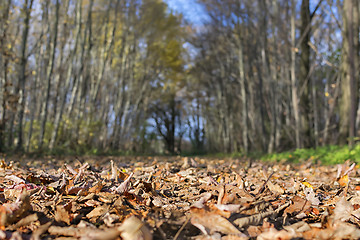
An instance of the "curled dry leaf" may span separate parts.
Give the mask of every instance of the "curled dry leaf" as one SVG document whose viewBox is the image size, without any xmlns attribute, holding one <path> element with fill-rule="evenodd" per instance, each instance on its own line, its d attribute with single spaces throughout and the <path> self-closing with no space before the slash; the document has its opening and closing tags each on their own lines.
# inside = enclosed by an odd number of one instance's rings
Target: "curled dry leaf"
<svg viewBox="0 0 360 240">
<path fill-rule="evenodd" d="M 345 199 L 345 197 L 341 197 L 339 201 L 336 204 L 336 206 L 334 210 L 334 215 L 333 215 L 335 223 L 337 221 L 348 221 L 352 216 L 354 209 L 350 202 Z"/>
<path fill-rule="evenodd" d="M 241 209 L 242 205 L 238 204 L 215 204 L 215 205 L 219 210 L 226 211 L 233 213 L 237 212 Z"/>
<path fill-rule="evenodd" d="M 224 234 L 231 234 L 241 236 L 245 236 L 244 234 L 225 218 L 219 215 L 212 213 L 204 213 L 198 212 L 200 213 L 193 213 L 191 219 L 191 223 L 195 226 L 199 228 L 205 235 L 212 234 L 216 232 L 218 232 Z"/>
<path fill-rule="evenodd" d="M 277 193 L 282 194 L 285 192 L 283 188 L 279 185 L 277 184 L 273 184 L 270 180 L 269 182 L 268 180 L 267 185 L 270 191 Z"/>
<path fill-rule="evenodd" d="M 129 190 L 130 180 L 133 175 L 133 173 L 131 173 L 127 179 L 123 182 L 116 188 L 112 190 L 116 193 L 121 194 L 128 191 Z"/>
<path fill-rule="evenodd" d="M 186 157 L 184 158 L 183 159 L 183 165 L 181 167 L 182 169 L 186 169 L 190 167 L 194 167 L 194 168 L 198 167 L 198 163 L 194 160 L 196 159 Z"/>
<path fill-rule="evenodd" d="M 15 222 L 24 216 L 24 215 L 27 211 L 31 209 L 30 200 L 29 194 L 25 191 L 23 191 L 18 197 L 16 201 L 13 203 L 6 203 L 1 206 L 0 207 L 0 227 L 4 227 Z"/>
<path fill-rule="evenodd" d="M 107 212 L 108 212 L 108 207 L 105 205 L 101 206 L 99 206 L 93 209 L 93 210 L 85 216 L 90 219 L 92 218 L 96 218 L 99 217 L 103 215 Z"/>
<path fill-rule="evenodd" d="M 110 179 L 116 182 L 118 182 L 117 173 L 117 169 L 116 165 L 115 165 L 113 160 L 110 161 L 111 165 L 111 177 Z"/>
<path fill-rule="evenodd" d="M 42 225 L 39 227 L 33 232 L 31 237 L 30 240 L 39 240 L 41 235 L 45 233 L 49 228 L 51 226 L 52 222 L 47 222 L 46 224 Z"/>
<path fill-rule="evenodd" d="M 72 237 L 78 237 L 84 235 L 84 229 L 79 228 L 75 227 L 63 227 L 55 226 L 51 226 L 48 228 L 48 232 L 53 235 L 67 236 Z"/>
<path fill-rule="evenodd" d="M 199 209 L 204 208 L 204 203 L 205 203 L 211 198 L 212 194 L 209 192 L 207 192 L 203 194 L 201 198 L 197 201 L 193 203 L 192 207 L 199 208 Z"/>
<path fill-rule="evenodd" d="M 236 225 L 240 228 L 249 226 L 250 225 L 256 225 L 260 224 L 263 220 L 264 218 L 277 214 L 281 211 L 286 208 L 290 205 L 290 203 L 286 203 L 275 210 L 271 210 L 266 212 L 253 215 L 247 217 L 239 218 L 233 221 L 235 225 Z"/>
<path fill-rule="evenodd" d="M 57 222 L 63 222 L 67 224 L 68 225 L 70 225 L 70 219 L 71 221 L 69 213 L 65 208 L 64 206 L 58 205 L 56 207 L 55 215 L 54 217 Z"/>
<path fill-rule="evenodd" d="M 303 190 L 307 200 L 312 204 L 312 205 L 317 206 L 320 204 L 320 200 L 319 199 L 316 195 L 312 187 L 308 187 L 304 185 L 301 186 L 303 186 Z"/>
<path fill-rule="evenodd" d="M 298 196 L 294 196 L 292 200 L 292 201 L 291 205 L 287 208 L 286 208 L 284 212 L 287 213 L 294 215 L 298 214 L 303 211 L 305 211 L 311 207 L 311 206 L 310 202 Z"/>
<path fill-rule="evenodd" d="M 32 214 L 25 217 L 20 220 L 15 224 L 14 229 L 20 228 L 21 227 L 26 226 L 38 220 L 38 217 L 36 213 L 34 214 Z"/>
<path fill-rule="evenodd" d="M 145 225 L 145 224 L 136 217 L 134 216 L 130 216 L 132 217 L 127 218 L 118 229 L 121 233 L 121 236 L 123 240 L 153 240 L 152 235 L 150 231 Z"/>
<path fill-rule="evenodd" d="M 24 185 L 25 181 L 25 180 L 14 175 L 7 175 L 9 176 L 5 176 L 5 180 L 6 179 L 13 181 L 15 184 L 19 184 L 23 183 Z"/>
</svg>

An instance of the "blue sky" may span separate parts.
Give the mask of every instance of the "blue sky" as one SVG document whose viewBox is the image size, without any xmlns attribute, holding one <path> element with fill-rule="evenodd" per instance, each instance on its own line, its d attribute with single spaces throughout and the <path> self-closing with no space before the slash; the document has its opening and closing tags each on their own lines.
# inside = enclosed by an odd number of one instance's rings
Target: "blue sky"
<svg viewBox="0 0 360 240">
<path fill-rule="evenodd" d="M 168 5 L 170 9 L 172 9 L 177 12 L 182 13 L 185 18 L 191 22 L 196 25 L 201 24 L 205 21 L 207 17 L 206 12 L 201 5 L 196 2 L 196 0 L 164 0 Z"/>
</svg>

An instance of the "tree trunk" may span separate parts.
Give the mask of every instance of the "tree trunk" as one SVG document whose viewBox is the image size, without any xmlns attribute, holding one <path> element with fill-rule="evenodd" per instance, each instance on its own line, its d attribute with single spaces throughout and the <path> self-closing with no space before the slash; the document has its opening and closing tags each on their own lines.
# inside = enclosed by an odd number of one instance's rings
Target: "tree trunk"
<svg viewBox="0 0 360 240">
<path fill-rule="evenodd" d="M 312 140 L 310 122 L 311 124 L 310 117 L 311 110 L 310 97 L 311 92 L 310 68 L 310 47 L 308 43 L 310 40 L 311 25 L 309 0 L 302 0 L 301 7 L 301 23 L 300 32 L 301 36 L 300 53 L 300 61 L 299 82 L 302 90 L 304 91 L 300 93 L 300 100 L 301 122 L 302 130 L 303 146 L 301 147 L 312 147 Z"/>
<path fill-rule="evenodd" d="M 25 106 L 25 88 L 26 74 L 27 56 L 26 52 L 27 46 L 27 41 L 29 30 L 29 22 L 30 22 L 33 0 L 25 0 L 23 11 L 25 14 L 23 30 L 22 37 L 21 51 L 20 66 L 19 75 L 18 90 L 20 98 L 19 99 L 18 122 L 18 140 L 16 149 L 21 151 L 23 146 L 23 122 Z"/>
<path fill-rule="evenodd" d="M 241 95 L 242 109 L 242 137 L 244 152 L 247 153 L 248 151 L 248 137 L 247 110 L 247 99 L 245 85 L 245 76 L 243 60 L 243 52 L 242 43 L 240 38 L 242 37 L 238 36 L 239 43 L 238 46 L 238 57 L 239 61 L 238 65 L 239 71 L 239 78 Z"/>
<path fill-rule="evenodd" d="M 9 59 L 6 57 L 0 56 L 0 65 L 2 69 L 0 71 L 0 88 L 1 90 L 0 95 L 1 99 L 1 104 L 0 109 L 2 109 L 0 117 L 0 152 L 4 152 L 6 147 L 5 143 L 5 139 L 6 119 L 7 118 L 6 111 L 7 113 L 6 105 L 6 101 L 8 92 L 7 88 L 8 80 L 8 76 L 7 71 Z M 5 51 L 6 47 L 7 41 L 6 37 L 9 24 L 8 20 L 10 11 L 11 3 L 12 5 L 12 0 L 8 0 L 7 2 L 3 1 L 0 3 L 4 10 L 3 11 L 2 18 L 0 24 L 0 50 Z M 4 51 L 0 54 L 5 55 Z"/>
<path fill-rule="evenodd" d="M 359 9 L 354 7 L 354 0 L 345 0 L 344 5 L 344 13 L 348 23 L 348 32 L 346 41 L 348 42 L 349 47 L 348 62 L 348 66 L 350 85 L 349 84 L 350 90 L 350 103 L 349 140 L 349 147 L 353 148 L 354 144 L 354 138 L 356 137 L 355 126 L 356 102 L 358 92 L 357 85 L 358 78 L 359 76 L 355 74 L 359 71 L 355 69 L 355 61 L 357 64 L 357 58 L 359 53 L 357 48 L 355 48 L 354 43 L 354 31 L 357 36 L 355 40 L 358 42 L 359 25 L 356 23 L 358 19 L 354 17 L 354 11 L 358 13 Z M 354 51 L 356 50 L 356 58 Z M 360 66 L 356 66 L 357 68 Z"/>
<path fill-rule="evenodd" d="M 80 36 L 81 32 L 82 4 L 82 0 L 78 0 L 76 6 L 76 35 L 75 40 L 74 47 L 70 54 L 68 68 L 66 75 L 65 83 L 61 93 L 60 100 L 60 104 L 59 109 L 55 117 L 54 125 L 54 129 L 52 133 L 49 145 L 49 149 L 53 150 L 57 136 L 65 105 L 67 92 L 68 92 L 70 85 L 71 76 L 73 71 L 74 64 L 73 64 L 76 54 Z"/>
<path fill-rule="evenodd" d="M 355 70 L 353 65 L 354 63 L 354 57 L 355 57 L 353 53 L 354 49 L 353 44 L 354 44 L 353 37 L 353 28 L 352 19 L 354 8 L 352 8 L 352 0 L 345 0 L 343 6 L 343 20 L 342 39 L 343 37 L 342 46 L 341 71 L 341 96 L 339 108 L 340 112 L 340 119 L 339 142 L 341 144 L 346 144 L 349 139 L 349 145 L 352 145 L 352 140 L 355 135 L 354 126 L 354 118 L 355 96 L 357 94 L 351 91 L 355 89 L 355 82 Z"/>
<path fill-rule="evenodd" d="M 50 97 L 51 81 L 53 73 L 53 71 L 55 63 L 55 56 L 57 43 L 58 27 L 59 17 L 59 13 L 60 5 L 59 0 L 57 0 L 55 8 L 56 8 L 55 19 L 53 33 L 53 39 L 51 53 L 50 60 L 48 64 L 47 75 L 46 77 L 47 79 L 46 95 L 44 103 L 41 114 L 42 121 L 40 130 L 40 134 L 39 147 L 41 149 L 43 144 L 47 118 L 48 114 L 48 106 Z"/>
<path fill-rule="evenodd" d="M 298 90 L 296 80 L 295 69 L 296 59 L 295 38 L 295 16 L 296 12 L 295 10 L 296 4 L 296 0 L 292 0 L 291 3 L 292 12 L 291 17 L 291 41 L 292 45 L 291 54 L 291 76 L 292 98 L 292 102 L 294 114 L 295 122 L 295 132 L 296 148 L 301 148 L 302 146 L 300 139 L 300 130 L 301 130 L 299 113 L 298 100 Z"/>
<path fill-rule="evenodd" d="M 117 25 L 115 21 L 112 29 L 112 33 L 110 41 L 107 40 L 107 26 L 106 29 L 105 34 L 104 43 L 103 47 L 101 51 L 100 62 L 100 67 L 98 77 L 97 77 L 91 98 L 92 104 L 93 105 L 96 99 L 98 94 L 101 81 L 103 78 L 104 73 L 105 69 L 110 53 L 112 47 L 114 43 L 114 39 Z M 115 7 L 114 21 L 116 20 L 118 12 L 118 8 L 120 1 L 121 0 L 117 0 Z M 109 25 L 110 22 L 109 19 L 108 17 L 106 25 Z M 109 4 L 109 6 L 108 15 L 110 12 L 111 4 Z"/>
</svg>

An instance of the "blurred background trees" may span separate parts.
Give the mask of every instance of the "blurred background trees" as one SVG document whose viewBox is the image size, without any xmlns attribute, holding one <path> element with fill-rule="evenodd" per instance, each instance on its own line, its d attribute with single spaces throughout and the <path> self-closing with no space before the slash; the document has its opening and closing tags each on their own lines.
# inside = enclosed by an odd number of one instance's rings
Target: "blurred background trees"
<svg viewBox="0 0 360 240">
<path fill-rule="evenodd" d="M 359 92 L 359 4 L 357 0 L 321 0 L 317 1 L 301 0 L 284 1 L 266 0 L 199 0 L 193 3 L 203 8 L 204 21 L 195 23 L 185 12 L 178 12 L 168 7 L 169 0 L 81 0 L 77 1 L 63 0 L 42 1 L 36 0 L 2 0 L 0 7 L 0 151 L 92 153 L 113 152 L 164 153 L 243 152 L 254 151 L 271 152 L 306 147 L 314 147 L 332 144 L 354 144 L 360 123 Z"/>
</svg>

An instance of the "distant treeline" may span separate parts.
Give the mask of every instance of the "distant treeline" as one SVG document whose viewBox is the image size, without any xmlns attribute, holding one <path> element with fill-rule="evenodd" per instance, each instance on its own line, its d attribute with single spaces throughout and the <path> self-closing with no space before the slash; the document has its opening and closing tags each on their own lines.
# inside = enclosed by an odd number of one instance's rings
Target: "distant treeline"
<svg viewBox="0 0 360 240">
<path fill-rule="evenodd" d="M 353 144 L 360 124 L 359 92 L 359 4 L 358 0 L 330 1 L 293 0 L 289 1 L 253 0 L 197 0 L 208 16 L 202 24 L 194 24 L 172 10 L 161 0 L 55 0 L 51 1 L 29 0 L 2 0 L 0 4 L 0 152 L 15 151 L 28 152 L 69 151 L 75 153 L 125 151 L 143 153 L 216 152 L 245 152 L 254 151 L 271 152 L 333 144 Z"/>
</svg>

